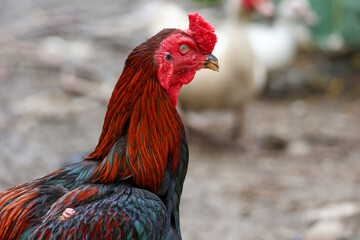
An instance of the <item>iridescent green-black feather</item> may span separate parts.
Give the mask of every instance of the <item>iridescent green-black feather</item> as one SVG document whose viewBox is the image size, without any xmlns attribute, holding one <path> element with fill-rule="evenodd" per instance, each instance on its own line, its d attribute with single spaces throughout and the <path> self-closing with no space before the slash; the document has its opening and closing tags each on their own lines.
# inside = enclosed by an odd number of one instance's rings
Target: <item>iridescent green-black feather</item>
<svg viewBox="0 0 360 240">
<path fill-rule="evenodd" d="M 42 221 L 31 226 L 29 230 L 24 233 L 22 239 L 109 239 L 162 239 L 166 223 L 166 209 L 164 203 L 154 194 L 148 191 L 135 188 L 125 184 L 111 184 L 107 185 L 99 184 L 87 184 L 74 189 L 65 194 L 62 198 L 55 202 L 49 212 L 42 217 Z M 61 216 L 66 207 L 72 207 L 77 213 L 66 219 L 62 219 Z M 87 197 L 80 198 L 83 192 Z M 68 202 L 70 204 L 63 205 L 64 202 Z"/>
</svg>

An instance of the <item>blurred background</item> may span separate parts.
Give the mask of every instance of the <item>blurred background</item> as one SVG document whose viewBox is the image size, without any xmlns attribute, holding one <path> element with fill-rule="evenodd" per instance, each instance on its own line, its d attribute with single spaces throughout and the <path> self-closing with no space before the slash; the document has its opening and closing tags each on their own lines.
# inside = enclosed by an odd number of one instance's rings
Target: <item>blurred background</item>
<svg viewBox="0 0 360 240">
<path fill-rule="evenodd" d="M 22 0 L 12 1 L 0 0 L 0 191 L 42 176 L 70 163 L 78 161 L 95 147 L 100 133 L 106 108 L 112 89 L 121 73 L 125 59 L 134 47 L 165 27 L 187 28 L 187 13 L 197 11 L 216 28 L 219 39 L 213 54 L 219 59 L 220 72 L 200 71 L 191 84 L 185 87 L 180 98 L 179 110 L 188 129 L 190 152 L 190 163 L 181 203 L 181 223 L 183 239 L 312 240 L 360 239 L 360 10 L 360 0 L 187 0 L 183 1 L 115 0 L 102 1 L 96 0 L 61 1 L 51 0 Z"/>
</svg>

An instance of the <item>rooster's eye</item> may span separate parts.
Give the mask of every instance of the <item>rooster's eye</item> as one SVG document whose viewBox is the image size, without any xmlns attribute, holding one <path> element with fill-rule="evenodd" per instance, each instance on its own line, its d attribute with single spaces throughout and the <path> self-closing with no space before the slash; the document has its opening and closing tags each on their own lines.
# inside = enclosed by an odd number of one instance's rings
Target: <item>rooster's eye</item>
<svg viewBox="0 0 360 240">
<path fill-rule="evenodd" d="M 182 54 L 186 54 L 189 50 L 189 46 L 186 44 L 181 44 L 179 47 L 179 49 Z"/>
</svg>

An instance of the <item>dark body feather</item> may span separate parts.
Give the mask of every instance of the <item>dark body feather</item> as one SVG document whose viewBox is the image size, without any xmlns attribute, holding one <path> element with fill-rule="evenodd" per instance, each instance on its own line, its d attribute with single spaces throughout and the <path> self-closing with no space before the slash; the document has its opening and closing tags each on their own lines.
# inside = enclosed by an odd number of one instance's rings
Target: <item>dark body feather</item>
<svg viewBox="0 0 360 240">
<path fill-rule="evenodd" d="M 78 187 L 69 192 L 56 202 L 48 213 L 43 217 L 45 221 L 30 228 L 30 230 L 25 234 L 30 236 L 26 239 L 122 239 L 160 239 L 166 224 L 166 208 L 163 202 L 154 194 L 148 191 L 139 189 L 125 184 L 110 184 L 106 185 L 102 184 L 86 184 Z M 71 202 L 70 206 L 78 213 L 66 220 L 61 220 L 61 214 L 67 206 L 63 205 L 63 200 Z M 88 197 L 80 201 L 76 197 L 84 191 Z"/>
<path fill-rule="evenodd" d="M 99 142 L 93 153 L 80 163 L 68 166 L 44 177 L 0 193 L 0 239 L 140 239 L 181 239 L 179 224 L 179 203 L 188 163 L 188 149 L 181 120 L 164 89 L 160 85 L 156 75 L 158 67 L 154 59 L 155 51 L 164 38 L 179 30 L 167 29 L 135 48 L 126 61 L 124 69 L 110 100 Z M 75 209 L 77 214 L 64 220 L 59 217 L 67 207 Z"/>
</svg>

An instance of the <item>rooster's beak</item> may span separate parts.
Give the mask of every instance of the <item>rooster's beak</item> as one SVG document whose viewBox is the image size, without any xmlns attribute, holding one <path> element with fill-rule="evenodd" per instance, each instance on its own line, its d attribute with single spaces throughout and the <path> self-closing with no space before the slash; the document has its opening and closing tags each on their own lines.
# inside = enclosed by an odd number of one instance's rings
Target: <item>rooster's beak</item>
<svg viewBox="0 0 360 240">
<path fill-rule="evenodd" d="M 214 55 L 210 54 L 209 54 L 207 58 L 204 61 L 203 67 L 206 68 L 210 69 L 214 71 L 219 71 L 219 67 L 218 60 Z"/>
</svg>

